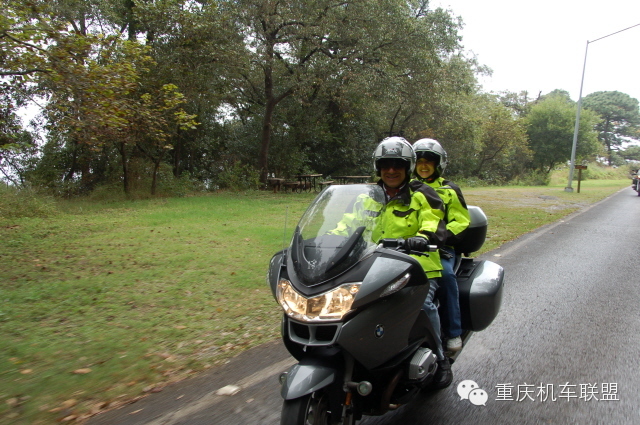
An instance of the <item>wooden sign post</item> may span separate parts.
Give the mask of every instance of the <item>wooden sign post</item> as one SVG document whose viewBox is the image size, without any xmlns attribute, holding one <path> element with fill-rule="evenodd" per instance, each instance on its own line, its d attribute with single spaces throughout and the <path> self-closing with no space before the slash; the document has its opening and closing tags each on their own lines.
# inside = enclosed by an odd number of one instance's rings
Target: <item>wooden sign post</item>
<svg viewBox="0 0 640 425">
<path fill-rule="evenodd" d="M 574 168 L 578 170 L 578 180 L 577 193 L 581 193 L 580 192 L 581 174 L 583 169 L 587 169 L 587 166 L 585 165 L 575 165 Z"/>
</svg>

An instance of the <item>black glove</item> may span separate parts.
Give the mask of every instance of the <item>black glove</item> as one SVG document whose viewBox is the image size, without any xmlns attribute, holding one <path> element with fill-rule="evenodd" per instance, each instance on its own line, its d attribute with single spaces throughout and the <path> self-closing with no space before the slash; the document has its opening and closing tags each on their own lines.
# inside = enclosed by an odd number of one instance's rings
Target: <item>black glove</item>
<svg viewBox="0 0 640 425">
<path fill-rule="evenodd" d="M 420 236 L 416 236 L 407 239 L 405 245 L 406 249 L 410 251 L 426 252 L 429 248 L 429 242 L 427 238 Z"/>
</svg>

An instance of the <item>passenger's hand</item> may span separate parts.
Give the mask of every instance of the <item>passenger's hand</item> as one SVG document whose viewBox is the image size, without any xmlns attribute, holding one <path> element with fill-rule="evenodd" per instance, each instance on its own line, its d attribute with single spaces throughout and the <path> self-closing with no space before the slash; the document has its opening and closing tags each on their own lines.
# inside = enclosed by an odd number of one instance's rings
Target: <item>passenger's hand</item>
<svg viewBox="0 0 640 425">
<path fill-rule="evenodd" d="M 420 236 L 416 236 L 407 239 L 405 245 L 408 250 L 411 251 L 425 252 L 429 250 L 429 242 L 427 238 Z"/>
</svg>

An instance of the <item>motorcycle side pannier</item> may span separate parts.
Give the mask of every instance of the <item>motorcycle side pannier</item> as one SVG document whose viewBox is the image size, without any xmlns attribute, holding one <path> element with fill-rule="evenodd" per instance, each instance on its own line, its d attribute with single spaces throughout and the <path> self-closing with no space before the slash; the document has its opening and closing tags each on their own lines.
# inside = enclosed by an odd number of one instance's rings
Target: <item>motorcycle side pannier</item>
<svg viewBox="0 0 640 425">
<path fill-rule="evenodd" d="M 490 325 L 497 315 L 501 306 L 504 277 L 504 269 L 499 265 L 490 261 L 464 258 L 457 276 L 462 324 L 462 328 L 473 331 L 482 331 Z"/>
<path fill-rule="evenodd" d="M 457 253 L 468 255 L 479 250 L 482 246 L 486 238 L 488 223 L 487 218 L 482 209 L 476 206 L 468 206 L 470 217 L 470 225 L 462 234 L 462 240 L 456 244 L 455 249 Z"/>
</svg>

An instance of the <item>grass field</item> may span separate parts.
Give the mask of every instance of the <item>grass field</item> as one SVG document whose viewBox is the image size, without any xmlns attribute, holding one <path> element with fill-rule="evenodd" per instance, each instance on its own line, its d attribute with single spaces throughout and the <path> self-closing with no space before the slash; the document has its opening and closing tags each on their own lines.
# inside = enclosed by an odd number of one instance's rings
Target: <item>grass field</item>
<svg viewBox="0 0 640 425">
<path fill-rule="evenodd" d="M 280 312 L 265 283 L 268 262 L 274 252 L 281 249 L 314 194 L 274 194 L 270 192 L 222 193 L 201 196 L 158 200 L 105 202 L 71 201 L 55 203 L 55 211 L 40 218 L 0 218 L 0 424 L 47 424 L 57 421 L 76 423 L 99 411 L 113 407 L 158 390 L 169 383 L 223 363 L 241 351 L 278 337 Z M 469 204 L 482 206 L 489 219 L 489 233 L 483 252 L 566 215 L 630 185 L 628 180 L 592 180 L 583 182 L 581 193 L 566 193 L 561 185 L 538 187 L 462 188 Z"/>
</svg>

